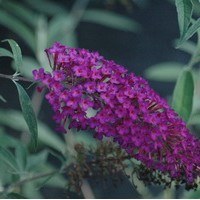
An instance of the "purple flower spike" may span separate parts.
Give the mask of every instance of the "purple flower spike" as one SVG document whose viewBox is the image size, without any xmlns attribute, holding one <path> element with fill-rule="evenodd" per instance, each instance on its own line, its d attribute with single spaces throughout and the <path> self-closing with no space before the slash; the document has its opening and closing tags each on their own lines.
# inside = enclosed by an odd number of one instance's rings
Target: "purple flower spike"
<svg viewBox="0 0 200 200">
<path fill-rule="evenodd" d="M 42 82 L 50 90 L 46 97 L 55 112 L 54 120 L 59 124 L 58 130 L 65 132 L 69 128 L 75 128 L 78 130 L 94 130 L 96 139 L 101 139 L 104 137 L 111 137 L 134 158 L 141 161 L 148 167 L 165 173 L 166 171 L 174 180 L 180 180 L 192 185 L 200 174 L 200 142 L 190 133 L 185 124 L 169 106 L 166 101 L 159 96 L 148 84 L 146 80 L 131 73 L 127 73 L 127 70 L 113 61 L 106 60 L 96 52 L 94 53 L 84 49 L 71 48 L 58 43 L 55 43 L 52 47 L 46 50 L 51 66 L 53 66 L 53 71 L 52 75 L 44 72 L 43 68 L 33 71 L 34 79 Z M 67 123 L 70 127 L 65 127 Z"/>
</svg>

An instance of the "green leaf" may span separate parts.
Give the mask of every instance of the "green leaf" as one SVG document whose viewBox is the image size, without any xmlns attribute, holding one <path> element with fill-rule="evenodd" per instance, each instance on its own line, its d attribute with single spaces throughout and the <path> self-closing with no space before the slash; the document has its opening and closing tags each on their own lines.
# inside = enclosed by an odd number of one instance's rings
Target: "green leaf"
<svg viewBox="0 0 200 200">
<path fill-rule="evenodd" d="M 15 158 L 13 154 L 8 150 L 2 147 L 0 147 L 0 160 L 2 160 L 4 162 L 15 171 L 18 171 L 18 166 Z"/>
<path fill-rule="evenodd" d="M 46 163 L 48 154 L 49 153 L 45 150 L 42 151 L 36 154 L 32 155 L 30 155 L 27 159 L 27 170 L 31 170 L 30 171 L 34 170 L 36 171 L 38 167 L 39 167 L 45 163 Z"/>
<path fill-rule="evenodd" d="M 1 95 L 0 96 L 0 100 L 4 102 L 5 104 L 7 102 L 5 98 Z"/>
<path fill-rule="evenodd" d="M 181 37 L 182 39 L 185 34 L 189 26 L 192 14 L 193 8 L 191 0 L 177 0 L 175 1 L 178 17 L 178 21 L 180 33 L 180 39 Z"/>
<path fill-rule="evenodd" d="M 39 184 L 37 187 L 38 190 L 47 185 L 48 182 L 57 174 L 58 174 L 58 172 L 56 173 L 56 172 L 50 175 L 46 178 L 40 183 Z M 56 187 L 57 187 L 57 186 L 56 185 Z"/>
<path fill-rule="evenodd" d="M 35 69 L 38 69 L 40 65 L 39 64 L 34 58 L 26 56 L 23 56 L 23 60 L 22 62 L 23 68 L 20 69 L 20 74 L 23 76 L 31 78 L 33 77 L 32 71 Z M 16 66 L 12 65 L 12 69 L 13 68 Z"/>
<path fill-rule="evenodd" d="M 178 50 L 181 50 L 191 55 L 193 55 L 194 54 L 196 50 L 196 46 L 194 42 L 190 41 L 185 41 L 185 42 L 180 45 L 182 46 L 180 46 L 177 45 L 179 45 L 179 40 L 175 40 L 174 45 L 176 47 L 178 46 L 178 47 L 180 49 Z"/>
<path fill-rule="evenodd" d="M 192 110 L 193 102 L 194 86 L 194 82 L 192 72 L 188 69 L 184 69 L 179 76 L 177 81 L 175 87 L 172 100 L 172 106 L 178 114 L 182 117 L 185 122 L 188 122 Z"/>
<path fill-rule="evenodd" d="M 9 1 L 5 1 L 0 5 L 7 10 L 12 14 L 14 15 L 22 21 L 26 22 L 27 24 L 32 26 L 35 27 L 37 18 L 38 17 L 37 13 L 34 12 L 26 6 L 25 6 L 19 2 Z"/>
<path fill-rule="evenodd" d="M 59 151 L 59 152 L 63 152 L 63 154 L 66 148 L 66 145 L 64 141 L 54 132 L 47 126 L 43 123 L 40 123 L 39 130 L 40 133 L 39 136 L 40 141 L 49 146 Z"/>
<path fill-rule="evenodd" d="M 22 194 L 14 193 L 9 193 L 8 195 L 7 193 L 6 199 L 25 199 L 27 198 L 21 195 Z"/>
<path fill-rule="evenodd" d="M 57 173 L 52 176 L 50 176 L 50 178 L 46 184 L 44 185 L 47 185 L 51 187 L 57 187 L 64 188 L 66 186 L 67 180 L 63 175 L 64 174 Z M 48 163 L 44 163 L 46 164 L 41 166 L 41 171 L 47 172 L 51 172 L 59 170 L 54 166 Z M 45 180 L 46 182 L 46 178 L 44 179 L 42 180 L 41 178 L 39 181 L 41 182 L 40 183 L 41 184 L 43 184 Z"/>
<path fill-rule="evenodd" d="M 19 143 L 16 148 L 15 152 L 16 158 L 17 164 L 18 162 L 19 170 L 22 172 L 24 172 L 26 168 L 27 162 L 27 151 L 23 144 L 21 143 Z"/>
<path fill-rule="evenodd" d="M 67 45 L 72 46 L 77 46 L 76 36 L 74 32 L 71 32 L 71 31 L 75 25 L 75 20 L 71 17 L 65 13 L 63 13 L 58 15 L 57 15 L 51 19 L 50 24 L 49 22 L 48 37 L 48 46 L 52 45 L 54 42 L 58 41 L 63 43 L 64 41 L 64 45 L 67 41 Z"/>
<path fill-rule="evenodd" d="M 193 116 L 192 114 L 188 122 L 189 125 L 200 125 L 200 114 L 194 114 Z"/>
<path fill-rule="evenodd" d="M 44 199 L 44 198 L 39 190 L 36 189 L 37 185 L 36 187 L 36 182 L 34 181 L 30 181 L 32 182 L 26 182 L 21 189 L 23 194 L 24 195 L 29 199 Z"/>
<path fill-rule="evenodd" d="M 2 48 L 0 48 L 0 57 L 9 57 L 13 58 L 13 56 L 11 52 L 6 49 Z"/>
<path fill-rule="evenodd" d="M 66 162 L 65 161 L 64 157 L 58 153 L 55 153 L 57 152 L 50 150 L 52 149 L 48 149 L 48 153 L 57 159 L 62 163 Z"/>
<path fill-rule="evenodd" d="M 169 81 L 176 81 L 179 74 L 183 68 L 183 65 L 179 63 L 173 62 L 163 62 L 149 67 L 145 70 L 144 75 L 147 79 L 150 79 L 156 81 L 168 82 Z"/>
<path fill-rule="evenodd" d="M 13 56 L 13 57 L 17 71 L 17 72 L 21 71 L 19 70 L 21 66 L 22 68 L 22 55 L 21 50 L 19 46 L 14 40 L 10 39 L 7 39 L 3 41 L 7 41 L 9 44 L 12 50 Z"/>
<path fill-rule="evenodd" d="M 48 45 L 52 44 L 53 43 L 58 40 L 59 40 L 59 36 L 63 30 L 65 30 L 70 24 L 69 18 L 67 14 L 63 13 L 64 14 L 59 14 L 55 16 L 50 20 L 48 28 Z"/>
<path fill-rule="evenodd" d="M 178 198 L 183 199 L 199 199 L 200 195 L 200 191 L 199 190 L 195 191 L 191 190 L 191 191 L 184 190 L 184 191 L 180 197 Z"/>
<path fill-rule="evenodd" d="M 63 137 L 62 139 L 45 124 L 39 121 L 38 124 L 38 131 L 39 133 L 38 138 L 42 143 L 47 145 L 52 148 L 55 149 L 60 152 L 64 152 L 66 147 L 66 145 Z M 27 130 L 27 126 L 24 120 L 22 113 L 18 111 L 6 109 L 0 109 L 0 124 L 10 127 L 16 130 L 20 131 L 24 130 L 25 131 Z"/>
<path fill-rule="evenodd" d="M 33 32 L 24 24 L 19 20 L 6 12 L 4 10 L 0 9 L 0 24 L 4 26 L 12 31 L 21 37 L 31 49 L 32 50 L 34 51 L 35 49 L 35 40 Z"/>
<path fill-rule="evenodd" d="M 38 134 L 38 130 L 36 117 L 32 106 L 31 101 L 28 95 L 22 86 L 16 82 L 14 82 L 17 88 L 19 96 L 19 99 L 23 115 L 26 122 L 28 126 L 29 130 L 31 134 L 31 146 L 32 144 L 35 149 L 37 145 Z"/>
<path fill-rule="evenodd" d="M 0 146 L 5 148 L 6 147 L 14 147 L 18 146 L 19 140 L 15 138 L 12 136 L 8 135 L 2 127 L 0 127 Z"/>
<path fill-rule="evenodd" d="M 184 35 L 182 39 L 178 42 L 178 47 L 182 45 L 183 43 L 189 39 L 197 32 L 200 27 L 200 18 L 194 22 L 193 25 L 191 25 Z"/>
<path fill-rule="evenodd" d="M 36 45 L 37 59 L 41 66 L 43 66 L 47 65 L 48 61 L 47 63 L 48 58 L 47 60 L 44 50 L 47 46 L 47 21 L 46 17 L 45 17 L 41 15 L 38 19 L 37 23 L 36 32 Z"/>
<path fill-rule="evenodd" d="M 77 34 L 74 32 L 62 36 L 59 40 L 56 40 L 60 42 L 63 44 L 67 45 L 71 47 L 78 47 L 78 43 Z"/>
<path fill-rule="evenodd" d="M 19 145 L 19 140 L 15 138 L 12 136 L 8 135 L 7 131 L 6 133 L 5 130 L 0 129 L 0 146 L 5 148 L 6 147 L 13 147 L 11 148 L 15 147 L 14 148 Z"/>
<path fill-rule="evenodd" d="M 33 8 L 42 13 L 49 15 L 53 15 L 58 14 L 62 12 L 65 12 L 66 11 L 66 7 L 65 9 L 61 4 L 54 2 L 56 1 L 42 0 L 33 0 L 35 1 L 30 0 L 26 0 L 27 3 Z"/>
<path fill-rule="evenodd" d="M 83 16 L 82 20 L 84 21 L 91 22 L 103 25 L 108 27 L 117 29 L 125 31 L 137 32 L 141 30 L 141 26 L 136 22 L 134 20 L 124 16 L 111 12 L 103 10 L 99 10 L 91 9 L 90 10 L 86 10 Z"/>
</svg>

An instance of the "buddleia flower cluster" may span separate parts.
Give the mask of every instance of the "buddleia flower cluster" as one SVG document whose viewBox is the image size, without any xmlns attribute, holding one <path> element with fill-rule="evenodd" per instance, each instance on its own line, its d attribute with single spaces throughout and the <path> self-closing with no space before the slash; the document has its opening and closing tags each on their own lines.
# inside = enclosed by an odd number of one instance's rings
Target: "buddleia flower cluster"
<svg viewBox="0 0 200 200">
<path fill-rule="evenodd" d="M 96 52 L 90 52 L 89 50 L 65 46 L 59 43 L 55 43 L 52 47 L 45 50 L 49 60 L 52 72 L 45 72 L 43 67 L 33 71 L 34 79 L 44 84 L 40 88 L 49 88 L 46 97 L 55 113 L 53 118 L 59 125 L 58 130 L 62 132 L 67 132 L 67 130 L 73 128 L 77 130 L 89 130 L 94 132 L 94 137 L 101 140 L 105 137 L 113 138 L 113 141 L 117 143 L 132 157 L 142 162 L 147 168 L 170 174 L 171 179 L 180 180 L 192 186 L 200 173 L 200 143 L 188 130 L 185 123 L 168 104 L 165 100 L 160 97 L 149 85 L 147 81 L 133 73 L 128 73 L 127 69 L 111 60 L 107 60 Z"/>
</svg>

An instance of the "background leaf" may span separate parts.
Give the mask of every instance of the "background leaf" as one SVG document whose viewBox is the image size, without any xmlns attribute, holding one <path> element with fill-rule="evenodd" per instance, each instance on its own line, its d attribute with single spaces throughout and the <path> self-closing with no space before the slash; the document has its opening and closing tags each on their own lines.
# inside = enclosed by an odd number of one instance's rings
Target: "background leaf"
<svg viewBox="0 0 200 200">
<path fill-rule="evenodd" d="M 6 12 L 4 10 L 0 9 L 0 24 L 4 26 L 12 31 L 16 34 L 20 36 L 33 51 L 35 50 L 35 39 L 33 34 L 29 28 L 19 20 Z"/>
<path fill-rule="evenodd" d="M 6 133 L 6 132 L 1 126 L 0 129 L 0 146 L 5 148 L 8 147 L 14 147 L 18 146 L 19 142 L 19 141 L 18 139 L 13 137 Z"/>
<path fill-rule="evenodd" d="M 21 50 L 19 46 L 14 40 L 10 39 L 7 39 L 3 41 L 7 41 L 9 44 L 12 50 L 13 56 L 13 57 L 15 64 L 17 72 L 21 71 L 20 70 L 20 67 L 22 67 L 22 55 Z"/>
<path fill-rule="evenodd" d="M 193 103 L 194 84 L 193 76 L 191 71 L 188 69 L 184 69 L 179 76 L 177 81 L 175 87 L 172 100 L 172 106 L 175 110 L 183 119 L 186 123 L 189 120 L 192 109 Z"/>
<path fill-rule="evenodd" d="M 36 154 L 28 156 L 27 161 L 27 170 L 31 170 L 30 171 L 32 170 L 37 171 L 37 167 L 42 165 L 45 164 L 46 160 L 47 161 L 48 152 L 45 150 L 42 151 Z"/>
<path fill-rule="evenodd" d="M 182 45 L 183 43 L 189 39 L 197 32 L 200 27 L 200 17 L 198 20 L 194 22 L 192 26 L 190 26 L 188 30 L 186 32 L 181 40 L 179 41 L 178 46 L 178 47 Z"/>
<path fill-rule="evenodd" d="M 1 56 L 4 57 L 9 57 L 13 58 L 13 56 L 11 52 L 6 49 L 2 48 L 0 48 L 0 58 Z"/>
<path fill-rule="evenodd" d="M 8 195 L 7 193 L 6 199 L 27 199 L 25 197 L 20 194 L 16 193 L 9 193 Z"/>
<path fill-rule="evenodd" d="M 195 191 L 192 190 L 190 191 L 185 190 L 183 193 L 183 194 L 181 198 L 182 199 L 199 199 L 200 195 L 200 191 L 199 190 Z"/>
<path fill-rule="evenodd" d="M 191 116 L 188 122 L 189 125 L 200 125 L 200 114 L 195 114 L 191 115 Z"/>
<path fill-rule="evenodd" d="M 82 20 L 84 21 L 91 22 L 103 25 L 108 27 L 117 29 L 125 31 L 137 32 L 141 30 L 141 26 L 136 22 L 132 19 L 129 19 L 129 18 L 113 12 L 91 9 L 90 10 L 86 10 L 83 16 Z"/>
<path fill-rule="evenodd" d="M 0 96 L 0 100 L 4 102 L 5 104 L 7 102 L 5 98 L 1 95 Z"/>
<path fill-rule="evenodd" d="M 28 126 L 29 130 L 31 134 L 31 143 L 36 149 L 37 144 L 38 134 L 38 130 L 36 117 L 33 109 L 31 101 L 28 95 L 21 85 L 15 82 L 14 82 L 17 88 L 19 96 L 19 99 L 23 115 L 26 122 Z"/>
<path fill-rule="evenodd" d="M 38 19 L 37 23 L 36 32 L 36 55 L 37 59 L 41 66 L 48 66 L 48 59 L 46 57 L 46 53 L 45 55 L 44 49 L 46 49 L 47 45 L 47 18 L 45 16 L 41 15 Z"/>
<path fill-rule="evenodd" d="M 19 143 L 16 147 L 15 151 L 16 161 L 18 164 L 20 172 L 22 172 L 23 173 L 26 169 L 27 162 L 27 158 L 28 156 L 27 151 L 24 145 L 25 144 Z"/>
<path fill-rule="evenodd" d="M 15 158 L 13 154 L 8 150 L 2 147 L 0 147 L 0 159 L 4 162 L 15 171 L 18 171 L 18 166 Z"/>
<path fill-rule="evenodd" d="M 185 41 L 185 42 L 180 45 L 182 46 L 180 46 L 177 45 L 179 45 L 179 40 L 175 40 L 174 45 L 176 47 L 178 46 L 178 47 L 180 49 L 178 50 L 181 50 L 191 55 L 193 55 L 194 54 L 196 50 L 196 46 L 194 42 L 190 41 Z"/>
<path fill-rule="evenodd" d="M 19 2 L 9 1 L 4 1 L 1 5 L 2 7 L 10 13 L 18 18 L 22 21 L 27 23 L 27 25 L 31 25 L 31 26 L 35 27 L 37 18 L 38 16 L 38 14 L 34 12 L 26 6 L 25 6 Z"/>
<path fill-rule="evenodd" d="M 38 138 L 42 143 L 47 145 L 52 148 L 55 149 L 60 152 L 64 152 L 66 147 L 66 145 L 63 137 L 62 139 L 45 124 L 39 121 L 38 124 L 38 131 L 39 133 Z M 7 109 L 6 110 L 2 109 L 0 109 L 0 124 L 7 126 L 19 131 L 25 131 L 27 130 L 27 126 L 24 120 L 23 116 L 21 112 L 15 110 L 11 110 Z"/>
<path fill-rule="evenodd" d="M 187 30 L 190 23 L 191 18 L 192 14 L 192 10 L 193 10 L 192 6 L 192 2 L 189 0 L 177 0 L 175 1 L 178 17 L 178 21 L 180 33 L 180 38 L 183 38 Z"/>
<path fill-rule="evenodd" d="M 183 68 L 183 65 L 179 63 L 173 62 L 163 62 L 149 67 L 145 70 L 144 75 L 147 79 L 150 79 L 156 81 L 176 81 L 179 74 Z"/>
<path fill-rule="evenodd" d="M 34 69 L 38 69 L 40 66 L 40 65 L 34 58 L 26 56 L 23 56 L 23 58 L 22 62 L 23 68 L 20 69 L 20 74 L 27 77 L 32 78 L 33 76 L 32 72 Z M 12 65 L 12 69 L 13 68 L 16 66 Z"/>
<path fill-rule="evenodd" d="M 36 185 L 34 181 L 30 182 L 27 182 L 27 183 L 23 185 L 22 190 L 23 195 L 30 199 L 43 199 L 43 197 L 39 190 L 36 189 Z"/>
<path fill-rule="evenodd" d="M 33 0 L 35 1 L 30 0 L 26 0 L 27 3 L 33 8 L 42 13 L 44 13 L 48 15 L 52 15 L 57 14 L 63 12 L 65 12 L 66 9 L 58 3 L 54 2 L 56 1 L 42 0 Z"/>
<path fill-rule="evenodd" d="M 37 188 L 43 186 L 44 182 L 47 182 L 44 184 L 52 187 L 56 187 L 65 188 L 66 185 L 68 181 L 63 175 L 63 174 L 56 173 L 54 174 L 49 176 L 45 178 L 43 178 L 39 180 L 38 179 L 39 185 L 37 183 Z M 51 172 L 56 171 L 56 168 L 52 165 L 48 163 L 45 163 L 45 165 L 42 165 L 41 170 L 45 172 Z"/>
<path fill-rule="evenodd" d="M 48 46 L 51 46 L 54 42 L 58 41 L 69 46 L 75 47 L 78 46 L 77 43 L 77 37 L 75 32 L 73 31 L 71 31 L 75 25 L 74 23 L 75 23 L 74 19 L 71 17 L 66 13 L 62 13 L 62 14 L 57 15 L 51 19 L 50 23 L 49 21 L 48 34 Z"/>
</svg>

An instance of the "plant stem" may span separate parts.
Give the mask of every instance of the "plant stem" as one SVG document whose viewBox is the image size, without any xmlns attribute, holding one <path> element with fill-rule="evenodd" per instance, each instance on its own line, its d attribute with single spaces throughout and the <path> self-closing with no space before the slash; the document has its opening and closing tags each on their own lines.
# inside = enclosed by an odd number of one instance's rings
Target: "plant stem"
<svg viewBox="0 0 200 200">
<path fill-rule="evenodd" d="M 188 67 L 191 69 L 194 65 L 200 61 L 200 54 L 199 56 L 200 52 L 199 50 L 200 44 L 200 32 L 198 29 L 197 34 L 197 39 L 196 50 L 194 54 L 192 56 L 188 64 Z"/>
<path fill-rule="evenodd" d="M 9 75 L 3 74 L 0 73 L 0 78 L 4 78 L 17 81 L 20 80 L 20 81 L 29 82 L 33 83 L 35 81 L 33 79 L 29 79 L 24 77 L 18 77 L 20 76 L 14 77 L 13 75 Z"/>
<path fill-rule="evenodd" d="M 81 190 L 83 195 L 85 199 L 95 199 L 94 193 L 93 192 L 87 180 L 83 179 L 82 182 Z"/>
<path fill-rule="evenodd" d="M 15 189 L 16 188 L 22 185 L 27 182 L 28 182 L 42 178 L 53 175 L 59 172 L 55 170 L 56 171 L 53 171 L 41 174 L 36 174 L 38 175 L 33 176 L 17 181 L 10 185 L 6 188 L 5 189 L 5 190 L 0 193 L 0 196 L 2 196 L 9 193 L 13 192 Z"/>
<path fill-rule="evenodd" d="M 36 90 L 38 89 L 35 89 L 32 95 L 31 101 L 32 101 L 33 108 L 37 117 L 39 114 L 40 109 L 42 105 L 43 100 L 45 92 L 45 90 L 44 90 L 40 93 Z"/>
<path fill-rule="evenodd" d="M 0 196 L 2 196 L 12 192 L 18 187 L 21 186 L 26 183 L 31 181 L 47 177 L 55 174 L 58 173 L 62 174 L 63 173 L 67 171 L 68 167 L 67 165 L 66 167 L 65 167 L 61 169 L 48 172 L 34 175 L 17 181 L 5 188 L 0 194 Z M 83 186 L 82 184 L 81 190 L 83 194 L 84 197 L 87 198 L 85 197 L 95 198 L 91 188 L 87 181 L 84 178 L 83 180 Z M 92 164 L 96 163 L 97 164 L 101 161 L 106 161 L 123 160 L 130 159 L 130 156 L 123 156 L 119 158 L 111 157 L 101 159 L 97 159 L 92 161 L 87 161 L 87 164 Z"/>
</svg>

